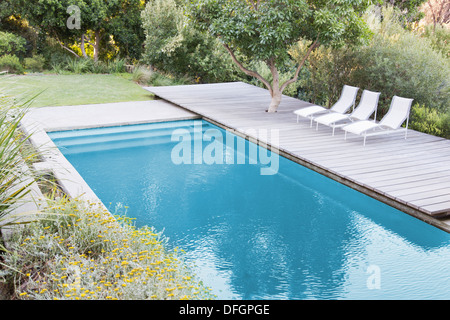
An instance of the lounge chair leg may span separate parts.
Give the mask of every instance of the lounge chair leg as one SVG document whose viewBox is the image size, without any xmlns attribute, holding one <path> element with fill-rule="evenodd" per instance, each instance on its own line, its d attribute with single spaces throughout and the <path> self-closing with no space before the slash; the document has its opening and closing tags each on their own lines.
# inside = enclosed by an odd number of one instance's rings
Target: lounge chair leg
<svg viewBox="0 0 450 320">
<path fill-rule="evenodd" d="M 297 124 L 299 121 L 299 115 L 297 115 Z"/>
<path fill-rule="evenodd" d="M 366 135 L 364 135 L 364 139 L 363 146 L 367 145 L 366 144 Z"/>
<path fill-rule="evenodd" d="M 316 131 L 318 131 L 318 127 L 319 123 L 317 121 L 316 123 Z"/>
<path fill-rule="evenodd" d="M 344 138 L 345 141 L 347 137 L 347 131 L 345 131 Z"/>
<path fill-rule="evenodd" d="M 313 119 L 311 116 L 310 127 L 311 129 L 313 124 Z"/>
<path fill-rule="evenodd" d="M 336 135 L 335 134 L 335 128 L 333 125 L 332 136 Z"/>
</svg>

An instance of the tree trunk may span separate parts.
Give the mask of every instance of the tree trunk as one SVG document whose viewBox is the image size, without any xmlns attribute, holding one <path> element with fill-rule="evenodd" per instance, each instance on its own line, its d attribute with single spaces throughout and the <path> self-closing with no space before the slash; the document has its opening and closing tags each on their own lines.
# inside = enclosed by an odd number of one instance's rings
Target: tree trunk
<svg viewBox="0 0 450 320">
<path fill-rule="evenodd" d="M 273 80 L 272 83 L 272 90 L 270 91 L 272 99 L 269 107 L 267 111 L 268 112 L 276 112 L 280 103 L 281 103 L 282 95 L 282 91 L 280 90 L 279 75 L 278 71 L 275 65 L 274 59 L 272 57 L 267 63 L 268 66 L 271 72 Z"/>
<path fill-rule="evenodd" d="M 280 103 L 281 103 L 282 96 L 282 92 L 278 89 L 279 90 L 273 90 L 271 102 L 268 110 L 266 111 L 269 112 L 276 112 Z"/>
<path fill-rule="evenodd" d="M 94 51 L 94 61 L 97 62 L 99 57 L 100 39 L 100 31 L 98 30 L 96 30 L 95 33 Z"/>
<path fill-rule="evenodd" d="M 87 58 L 87 56 L 85 48 L 85 34 L 82 34 L 81 40 L 81 44 L 80 47 L 83 57 Z"/>
</svg>

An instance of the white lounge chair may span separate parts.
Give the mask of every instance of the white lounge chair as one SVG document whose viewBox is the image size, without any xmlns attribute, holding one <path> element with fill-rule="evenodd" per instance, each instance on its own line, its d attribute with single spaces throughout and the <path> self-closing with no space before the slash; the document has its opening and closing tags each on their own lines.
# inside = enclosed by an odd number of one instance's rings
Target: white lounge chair
<svg viewBox="0 0 450 320">
<path fill-rule="evenodd" d="M 394 96 L 393 98 L 388 112 L 379 123 L 367 120 L 359 121 L 353 123 L 345 126 L 342 128 L 345 132 L 345 140 L 348 132 L 364 136 L 364 147 L 365 145 L 367 136 L 371 136 L 383 134 L 387 134 L 401 132 L 405 131 L 405 140 L 407 137 L 407 133 L 411 106 L 413 99 L 411 99 Z M 401 126 L 406 119 L 406 128 L 401 128 Z M 371 130 L 374 132 L 367 132 Z"/>
<path fill-rule="evenodd" d="M 364 90 L 362 94 L 361 99 L 358 105 L 351 114 L 343 114 L 334 112 L 319 116 L 313 120 L 316 122 L 316 130 L 318 129 L 318 125 L 322 124 L 333 128 L 332 135 L 334 136 L 336 127 L 342 127 L 348 124 L 348 120 L 352 122 L 359 120 L 368 120 L 373 113 L 375 122 L 377 111 L 377 107 L 379 99 L 380 93 L 378 92 L 373 92 L 368 90 Z"/>
<path fill-rule="evenodd" d="M 334 112 L 343 114 L 347 112 L 351 107 L 354 107 L 355 102 L 357 93 L 360 88 L 344 85 L 341 95 L 338 101 L 329 109 L 321 106 L 315 105 L 300 109 L 293 112 L 297 115 L 297 124 L 299 120 L 299 117 L 303 117 L 308 118 L 311 120 L 310 126 L 312 127 L 313 119 L 317 116 L 315 115 L 321 114 L 325 112 Z"/>
</svg>

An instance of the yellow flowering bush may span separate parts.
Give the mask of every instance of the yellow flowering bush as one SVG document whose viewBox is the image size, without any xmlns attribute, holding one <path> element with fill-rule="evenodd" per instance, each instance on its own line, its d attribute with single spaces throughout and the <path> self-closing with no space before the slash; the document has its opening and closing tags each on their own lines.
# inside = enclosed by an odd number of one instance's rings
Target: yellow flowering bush
<svg viewBox="0 0 450 320">
<path fill-rule="evenodd" d="M 149 227 L 137 228 L 132 224 L 132 219 L 125 217 L 114 217 L 107 211 L 94 204 L 64 198 L 59 200 L 48 200 L 48 211 L 52 214 L 17 231 L 13 237 L 9 250 L 3 257 L 3 264 L 9 267 L 2 270 L 3 279 L 14 285 L 14 299 L 51 299 L 55 300 L 108 299 L 134 300 L 151 299 L 210 299 L 214 297 L 208 288 L 198 281 L 182 258 L 182 250 L 175 249 L 170 251 L 166 249 L 166 241 L 162 234 Z"/>
</svg>

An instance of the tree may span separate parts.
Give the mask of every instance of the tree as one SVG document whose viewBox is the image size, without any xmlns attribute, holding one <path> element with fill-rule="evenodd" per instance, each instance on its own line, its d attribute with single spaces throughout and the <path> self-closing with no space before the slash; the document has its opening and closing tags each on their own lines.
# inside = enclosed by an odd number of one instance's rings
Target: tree
<svg viewBox="0 0 450 320">
<path fill-rule="evenodd" d="M 145 1 L 135 0 L 7 0 L 10 8 L 14 8 L 15 13 L 19 14 L 28 21 L 31 25 L 52 37 L 56 39 L 64 49 L 77 56 L 79 55 L 72 50 L 68 44 L 78 43 L 83 56 L 87 57 L 85 50 L 85 44 L 91 45 L 94 49 L 94 60 L 98 60 L 100 51 L 101 40 L 107 36 L 112 35 L 116 36 L 119 43 L 129 45 L 131 42 L 137 40 L 133 37 L 127 37 L 126 34 L 140 26 L 139 15 L 139 11 L 144 7 Z M 131 52 L 128 46 L 125 52 Z"/>
<path fill-rule="evenodd" d="M 272 97 L 268 112 L 276 112 L 281 101 L 283 89 L 297 80 L 299 73 L 312 51 L 320 45 L 331 46 L 340 46 L 346 43 L 358 44 L 369 37 L 370 31 L 360 15 L 371 5 L 371 0 L 334 0 L 330 1 L 314 0 L 192 0 L 188 15 L 200 29 L 220 39 L 223 45 L 241 71 L 248 75 L 256 78 L 266 86 Z M 296 68 L 292 78 L 280 84 L 278 69 L 291 59 L 288 52 L 289 48 L 301 39 L 310 41 L 310 45 L 305 55 Z M 238 60 L 238 54 L 246 59 L 263 61 L 270 69 L 273 79 L 271 83 L 257 72 L 246 67 L 242 60 Z"/>
<path fill-rule="evenodd" d="M 121 56 L 128 57 L 135 59 L 140 59 L 143 51 L 143 44 L 145 37 L 141 19 L 141 13 L 148 1 L 138 0 L 121 0 L 117 9 L 108 21 L 105 29 L 108 34 L 112 35 L 115 43 L 119 48 L 119 53 Z"/>
<path fill-rule="evenodd" d="M 219 82 L 232 80 L 237 71 L 228 54 L 217 39 L 205 33 L 199 31 L 191 25 L 184 14 L 185 8 L 174 0 L 149 0 L 142 14 L 142 22 L 145 35 L 145 48 L 142 61 L 161 71 L 180 77 L 187 76 L 194 79 L 198 82 Z"/>
</svg>

